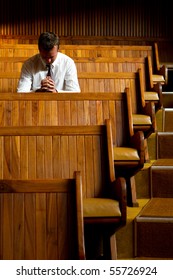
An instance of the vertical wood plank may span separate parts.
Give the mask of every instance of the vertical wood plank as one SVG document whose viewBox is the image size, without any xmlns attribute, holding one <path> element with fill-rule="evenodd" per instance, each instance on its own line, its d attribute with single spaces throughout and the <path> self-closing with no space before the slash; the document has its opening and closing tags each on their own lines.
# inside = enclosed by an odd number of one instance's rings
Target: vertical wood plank
<svg viewBox="0 0 173 280">
<path fill-rule="evenodd" d="M 17 260 L 17 259 L 20 260 L 24 259 L 24 218 L 25 220 L 24 213 L 24 194 L 21 194 L 17 193 L 19 194 L 14 194 L 13 197 L 14 202 L 13 203 L 13 222 L 14 220 L 13 227 L 14 227 L 13 234 L 13 247 L 14 253 L 13 258 Z"/>
<path fill-rule="evenodd" d="M 25 199 L 24 210 L 25 214 L 24 225 L 25 232 L 24 249 L 24 253 L 25 259 L 32 260 L 36 259 L 36 197 L 34 193 L 29 193 L 25 194 Z"/>
<path fill-rule="evenodd" d="M 28 149 L 28 136 L 21 136 L 20 139 L 20 178 L 23 179 L 28 179 L 28 175 L 29 167 L 30 164 L 28 158 L 29 160 L 29 155 L 30 151 Z M 30 155 L 31 157 L 32 155 L 32 151 Z"/>
<path fill-rule="evenodd" d="M 14 256 L 13 241 L 13 233 L 14 235 L 13 228 L 13 204 L 12 202 L 13 198 L 10 194 L 6 193 L 8 194 L 1 194 L 3 197 L 4 202 L 3 207 L 3 217 L 2 221 L 3 227 L 1 228 L 2 232 L 3 244 L 3 258 L 6 260 L 12 260 Z"/>
<path fill-rule="evenodd" d="M 41 260 L 41 259 L 43 260 L 47 258 L 46 238 L 46 194 L 44 193 L 38 193 L 40 194 L 36 194 L 36 258 Z"/>
<path fill-rule="evenodd" d="M 51 193 L 47 195 L 47 259 L 54 260 L 58 258 L 58 249 L 57 251 L 58 238 L 57 231 L 58 225 L 57 221 L 58 221 L 57 217 L 58 213 L 57 206 L 57 194 L 55 194 Z"/>
<path fill-rule="evenodd" d="M 36 138 L 38 137 L 34 136 L 36 137 L 29 137 L 28 135 L 28 176 L 29 179 L 33 179 L 37 178 L 37 155 L 36 151 L 37 147 L 37 142 Z M 32 151 L 32 153 L 29 152 L 30 151 Z"/>
</svg>

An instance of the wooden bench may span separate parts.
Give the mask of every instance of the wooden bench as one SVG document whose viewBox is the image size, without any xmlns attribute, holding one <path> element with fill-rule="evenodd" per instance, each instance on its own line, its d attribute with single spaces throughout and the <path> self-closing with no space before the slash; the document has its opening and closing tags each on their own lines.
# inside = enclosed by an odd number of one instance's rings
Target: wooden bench
<svg viewBox="0 0 173 280">
<path fill-rule="evenodd" d="M 130 93 L 132 101 L 131 101 L 133 117 L 134 130 L 137 131 L 142 130 L 145 134 L 145 139 L 152 133 L 156 130 L 156 125 L 155 106 L 153 102 L 147 103 L 146 107 L 141 106 L 141 96 L 139 96 L 139 92 L 136 88 L 136 73 L 132 72 L 123 72 L 119 73 L 109 72 L 79 72 L 78 76 L 81 89 L 81 92 L 115 92 L 124 91 L 126 87 L 130 87 Z M 13 72 L 10 77 L 10 73 L 6 72 L 7 73 L 0 73 L 0 78 L 2 78 L 3 84 L 2 86 L 6 89 L 4 92 L 15 92 L 15 88 L 17 87 L 17 82 L 19 77 L 19 73 Z M 146 159 L 148 160 L 147 144 L 146 146 Z"/>
<path fill-rule="evenodd" d="M 146 67 L 145 62 L 145 58 L 143 57 L 75 57 L 74 60 L 75 61 L 78 73 L 83 72 L 136 72 L 139 68 L 144 73 L 143 76 L 143 82 L 145 90 L 155 91 L 159 94 L 159 98 L 162 98 L 162 88 L 161 88 L 154 84 L 151 89 L 151 86 L 147 86 L 148 83 L 145 76 L 150 77 L 148 79 L 152 81 L 152 72 L 150 71 L 145 75 Z M 24 56 L 14 57 L 9 57 L 7 52 L 7 56 L 3 57 L 0 57 L 0 67 L 2 74 L 2 78 L 5 71 L 6 72 L 20 72 L 23 62 L 27 59 L 26 55 L 27 51 L 24 55 Z M 21 50 L 21 55 L 23 55 L 23 53 Z M 5 88 L 2 90 L 5 91 Z"/>
<path fill-rule="evenodd" d="M 82 188 L 80 172 L 75 172 L 74 179 L 26 179 L 26 174 L 27 170 L 22 169 L 20 175 L 14 172 L 15 166 L 11 174 L 7 172 L 1 173 L 0 186 L 0 250 L 0 259 L 9 260 L 57 260 L 85 259 L 84 231 L 83 218 L 83 211 Z M 18 156 L 15 152 L 15 146 L 18 146 L 14 139 L 18 137 L 23 138 L 20 134 L 17 136 L 6 136 L 1 134 L 0 138 L 3 155 L 1 155 L 1 162 L 9 156 L 13 157 L 13 165 Z M 14 145 L 10 150 L 5 150 L 10 140 Z M 22 164 L 27 168 L 21 157 L 21 159 L 15 162 Z M 20 152 L 25 145 L 22 142 L 19 148 Z M 33 164 L 32 159 L 30 164 Z M 45 178 L 42 173 L 42 178 Z M 4 142 L 2 147 L 2 140 Z M 16 179 L 19 177 L 23 179 Z"/>
<path fill-rule="evenodd" d="M 128 107 L 129 111 L 130 111 L 132 107 L 133 121 L 133 129 L 136 131 L 140 130 L 144 131 L 146 139 L 152 132 L 156 131 L 156 126 L 155 107 L 154 102 L 147 102 L 145 105 L 141 102 L 145 101 L 145 97 L 141 96 L 143 93 L 136 88 L 137 82 L 137 73 L 133 72 L 116 72 L 118 73 L 110 72 L 81 72 L 77 75 L 79 76 L 79 81 L 81 88 L 81 92 L 109 92 L 123 91 L 127 88 L 129 88 L 129 96 L 131 96 L 131 100 Z"/>
<path fill-rule="evenodd" d="M 164 77 L 165 83 L 166 84 L 168 84 L 168 68 L 166 64 L 163 64 L 161 65 L 159 53 L 158 43 L 156 42 L 154 42 L 153 49 L 153 73 L 157 74 L 158 75 L 162 75 Z"/>
<path fill-rule="evenodd" d="M 139 68 L 137 72 L 137 81 L 138 83 L 137 87 L 140 93 L 141 99 L 141 103 L 142 107 L 145 107 L 148 102 L 153 102 L 155 106 L 155 112 L 163 108 L 163 103 L 162 88 L 160 83 L 158 83 L 155 85 L 153 87 L 150 91 L 146 89 L 145 79 L 144 74 L 141 68 Z"/>
<path fill-rule="evenodd" d="M 0 129 L 0 144 L 1 150 L 0 163 L 0 180 L 32 180 L 28 187 L 29 192 L 33 180 L 38 180 L 73 179 L 75 170 L 81 172 L 81 180 L 83 196 L 84 216 L 84 222 L 86 226 L 86 234 L 88 227 L 94 223 L 95 233 L 98 229 L 99 234 L 102 233 L 106 244 L 104 254 L 105 259 L 116 258 L 116 247 L 115 232 L 126 223 L 126 184 L 123 178 L 115 178 L 114 164 L 113 159 L 113 146 L 110 145 L 109 135 L 107 125 L 85 126 L 54 126 L 4 127 Z M 44 198 L 46 194 L 42 194 L 38 200 L 38 211 L 41 211 L 40 215 L 45 215 L 41 210 L 43 206 L 46 206 Z M 86 247 L 86 257 L 89 258 L 95 253 L 94 247 Z M 21 208 L 22 203 L 19 198 L 20 202 L 16 211 Z M 61 216 L 64 224 L 65 217 Z M 54 204 L 51 209 L 56 209 Z M 50 204 L 52 199 L 55 202 L 50 195 Z M 64 198 L 60 201 L 64 204 Z M 14 242 L 18 242 L 17 236 Z M 45 190 L 45 183 L 42 190 Z M 88 234 L 84 237 L 88 239 Z M 63 241 L 65 236 L 61 236 Z M 41 245 L 43 240 L 39 240 Z M 14 245 L 16 249 L 18 243 Z M 16 219 L 20 219 L 17 215 Z M 30 226 L 28 230 L 32 230 Z M 43 204 L 40 203 L 43 199 Z"/>
<path fill-rule="evenodd" d="M 77 46 L 73 45 L 60 45 L 60 51 L 68 55 L 73 58 L 76 64 L 79 73 L 85 71 L 89 72 L 93 71 L 100 72 L 106 71 L 113 72 L 135 72 L 139 67 L 145 71 L 145 58 L 148 56 L 152 57 L 152 46 L 129 46 L 95 45 L 81 45 Z M 10 72 L 20 72 L 23 62 L 29 57 L 39 52 L 37 44 L 34 45 L 30 44 L 18 44 L 14 45 L 6 44 L 0 44 L 0 67 L 1 71 Z M 149 80 L 152 80 L 152 75 L 151 71 L 145 75 L 147 75 Z M 145 88 L 148 90 L 152 89 L 147 81 L 148 86 Z M 151 87 L 158 93 L 158 89 Z M 5 88 L 2 88 L 2 91 L 5 91 Z M 4 80 L 4 85 L 6 82 Z"/>
<path fill-rule="evenodd" d="M 74 45 L 66 45 L 60 44 L 60 51 L 68 55 L 73 58 L 78 57 L 87 57 L 91 58 L 102 57 L 145 57 L 150 54 L 152 57 L 153 53 L 152 46 L 148 46 L 126 45 L 100 45 L 102 44 L 93 45 L 89 44 L 89 45 L 80 44 Z M 21 56 L 21 54 L 25 49 L 25 54 L 29 54 L 35 53 L 34 54 L 38 52 L 38 45 L 36 44 L 11 44 L 1 43 L 0 46 L 0 52 L 1 56 L 5 56 L 5 55 L 10 53 L 11 54 L 7 56 Z"/>
<path fill-rule="evenodd" d="M 114 159 L 116 174 L 118 176 L 122 175 L 127 179 L 128 199 L 128 206 L 137 205 L 135 182 L 133 176 L 144 166 L 144 137 L 142 132 L 134 133 L 127 111 L 127 99 L 129 96 L 126 92 L 100 93 L 92 93 L 84 93 L 80 94 L 76 93 L 50 94 L 45 93 L 37 94 L 33 93 L 27 94 L 23 93 L 5 94 L 0 94 L 0 106 L 1 110 L 0 119 L 0 123 L 1 127 L 21 126 L 45 126 L 80 125 L 91 125 L 104 124 L 104 119 L 111 119 L 112 123 L 112 130 L 115 161 Z"/>
<path fill-rule="evenodd" d="M 148 55 L 146 58 L 146 79 L 147 89 L 149 90 L 154 89 L 154 86 L 158 84 L 160 84 L 162 86 L 166 84 L 167 82 L 167 71 L 164 66 L 158 73 L 154 73 L 153 68 L 152 60 L 151 56 Z"/>
</svg>

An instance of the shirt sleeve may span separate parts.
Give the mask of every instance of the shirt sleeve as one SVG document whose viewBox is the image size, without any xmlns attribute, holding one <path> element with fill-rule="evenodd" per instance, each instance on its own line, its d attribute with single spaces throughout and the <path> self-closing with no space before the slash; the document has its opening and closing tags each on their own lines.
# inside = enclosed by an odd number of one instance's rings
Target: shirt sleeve
<svg viewBox="0 0 173 280">
<path fill-rule="evenodd" d="M 66 73 L 64 79 L 64 89 L 62 90 L 58 90 L 58 92 L 81 92 L 78 79 L 77 73 L 77 69 L 75 64 L 73 60 L 71 59 L 70 59 L 67 65 L 67 68 Z"/>
<path fill-rule="evenodd" d="M 17 88 L 17 92 L 32 92 L 32 75 L 27 64 L 28 63 L 24 63 L 22 67 L 20 76 Z"/>
</svg>

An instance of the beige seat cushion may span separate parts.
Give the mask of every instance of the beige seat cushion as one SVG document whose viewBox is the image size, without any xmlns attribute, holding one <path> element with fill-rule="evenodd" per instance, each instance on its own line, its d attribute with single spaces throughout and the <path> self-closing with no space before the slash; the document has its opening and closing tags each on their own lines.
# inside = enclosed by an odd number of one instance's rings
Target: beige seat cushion
<svg viewBox="0 0 173 280">
<path fill-rule="evenodd" d="M 152 77 L 154 83 L 160 82 L 164 84 L 165 83 L 165 79 L 164 79 L 163 75 L 159 75 L 153 74 Z"/>
<path fill-rule="evenodd" d="M 152 101 L 151 100 L 155 101 L 160 99 L 159 98 L 159 97 L 157 92 L 154 92 L 150 91 L 152 92 L 146 91 L 144 94 L 146 102 L 148 100 Z"/>
<path fill-rule="evenodd" d="M 133 114 L 133 124 L 136 125 L 150 125 L 152 124 L 150 116 L 138 114 Z"/>
<path fill-rule="evenodd" d="M 84 198 L 83 205 L 84 217 L 120 217 L 121 215 L 120 209 L 119 206 L 119 202 L 115 200 L 111 199 L 103 198 Z"/>
<path fill-rule="evenodd" d="M 138 153 L 139 152 L 135 149 L 127 147 L 115 147 L 113 148 L 114 154 L 114 160 L 119 161 L 133 161 L 140 160 Z"/>
</svg>

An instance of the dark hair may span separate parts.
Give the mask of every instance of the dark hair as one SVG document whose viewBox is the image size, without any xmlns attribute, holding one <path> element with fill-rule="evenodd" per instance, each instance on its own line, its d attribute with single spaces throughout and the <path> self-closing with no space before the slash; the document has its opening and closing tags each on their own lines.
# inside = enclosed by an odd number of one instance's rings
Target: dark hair
<svg viewBox="0 0 173 280">
<path fill-rule="evenodd" d="M 45 32 L 41 34 L 40 35 L 38 41 L 38 46 L 39 50 L 41 48 L 46 51 L 48 51 L 52 49 L 53 47 L 57 45 L 59 49 L 59 45 L 60 41 L 58 36 L 52 32 Z"/>
</svg>

